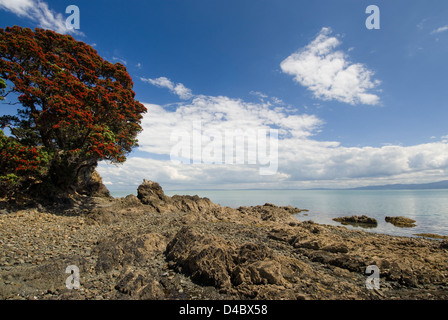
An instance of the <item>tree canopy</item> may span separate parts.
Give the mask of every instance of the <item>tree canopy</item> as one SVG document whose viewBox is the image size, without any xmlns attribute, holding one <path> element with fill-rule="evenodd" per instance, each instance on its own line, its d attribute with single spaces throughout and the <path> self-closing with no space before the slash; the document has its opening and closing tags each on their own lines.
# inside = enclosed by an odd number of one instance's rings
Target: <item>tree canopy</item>
<svg viewBox="0 0 448 320">
<path fill-rule="evenodd" d="M 76 40 L 71 35 L 62 35 L 49 30 L 23 28 L 15 26 L 0 30 L 0 77 L 8 82 L 7 88 L 4 82 L 0 82 L 0 88 L 6 88 L 1 96 L 16 97 L 19 108 L 14 116 L 10 114 L 0 117 L 0 129 L 8 128 L 11 134 L 7 137 L 0 131 L 0 164 L 9 163 L 0 168 L 0 178 L 12 174 L 23 178 L 18 161 L 31 170 L 25 170 L 28 182 L 30 175 L 37 181 L 48 183 L 62 190 L 74 189 L 80 178 L 93 170 L 102 159 L 117 163 L 124 162 L 128 153 L 137 145 L 137 134 L 142 130 L 140 123 L 146 108 L 135 99 L 132 80 L 124 65 L 103 60 L 91 46 Z M 4 102 L 2 108 L 8 108 Z"/>
<path fill-rule="evenodd" d="M 4 92 L 5 87 L 6 89 L 6 84 L 4 80 L 0 78 L 0 100 L 3 100 L 3 96 L 2 96 Z"/>
</svg>

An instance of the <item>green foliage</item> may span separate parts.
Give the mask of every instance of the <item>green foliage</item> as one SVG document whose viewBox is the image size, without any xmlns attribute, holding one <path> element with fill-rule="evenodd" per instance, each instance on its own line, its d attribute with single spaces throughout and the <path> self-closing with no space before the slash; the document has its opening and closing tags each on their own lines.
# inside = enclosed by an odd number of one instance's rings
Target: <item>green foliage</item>
<svg viewBox="0 0 448 320">
<path fill-rule="evenodd" d="M 4 99 L 2 95 L 4 94 L 4 89 L 6 88 L 6 84 L 4 80 L 0 78 L 0 101 Z"/>
<path fill-rule="evenodd" d="M 4 183 L 7 185 L 9 185 L 14 187 L 18 184 L 20 179 L 16 174 L 11 173 L 4 176 L 0 176 L 0 184 L 3 183 Z"/>
<path fill-rule="evenodd" d="M 48 154 L 37 148 L 24 145 L 18 140 L 14 138 L 6 136 L 2 130 L 0 130 L 0 195 L 7 195 L 19 189 L 27 190 L 26 189 L 45 175 L 47 171 L 49 159 Z"/>
</svg>

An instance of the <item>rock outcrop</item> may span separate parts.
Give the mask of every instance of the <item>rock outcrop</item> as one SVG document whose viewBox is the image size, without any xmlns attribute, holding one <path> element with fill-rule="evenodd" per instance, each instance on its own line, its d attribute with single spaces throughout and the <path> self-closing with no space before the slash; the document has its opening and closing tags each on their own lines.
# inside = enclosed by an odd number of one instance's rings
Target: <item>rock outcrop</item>
<svg viewBox="0 0 448 320">
<path fill-rule="evenodd" d="M 415 227 L 416 225 L 415 223 L 416 221 L 412 219 L 402 216 L 392 217 L 386 216 L 385 219 L 385 221 L 392 224 L 397 227 L 408 228 Z"/>
<path fill-rule="evenodd" d="M 195 280 L 207 285 L 222 287 L 230 286 L 231 282 L 230 272 L 235 266 L 233 259 L 233 252 L 235 249 L 230 243 L 218 237 L 211 235 L 205 235 L 191 228 L 183 227 L 175 236 L 171 242 L 167 245 L 166 254 L 168 261 L 174 262 L 173 266 L 179 271 L 188 273 Z"/>
<path fill-rule="evenodd" d="M 184 227 L 176 235 L 172 241 L 168 244 L 166 252 L 168 261 L 175 262 L 173 264 L 178 271 L 185 272 L 191 275 L 193 279 L 207 285 L 212 285 L 221 288 L 231 288 L 232 286 L 258 284 L 270 284 L 283 285 L 287 283 L 282 274 L 282 266 L 271 250 L 266 245 L 253 243 L 247 243 L 238 247 L 233 243 L 212 235 L 205 235 L 190 227 Z"/>
<path fill-rule="evenodd" d="M 344 225 L 349 225 L 365 227 L 376 227 L 378 223 L 376 219 L 369 217 L 365 215 L 360 215 L 362 216 L 350 216 L 334 218 L 333 220 L 339 222 Z"/>
<path fill-rule="evenodd" d="M 176 195 L 172 197 L 166 196 L 160 185 L 156 182 L 144 180 L 137 190 L 138 193 L 137 198 L 144 204 L 150 206 L 160 213 L 170 211 L 195 212 L 195 213 L 208 211 L 219 208 L 219 206 L 210 201 L 208 198 L 201 198 L 197 196 L 187 196 L 189 195 L 182 196 Z"/>
<path fill-rule="evenodd" d="M 264 204 L 266 205 L 260 205 L 249 207 L 240 207 L 236 210 L 245 215 L 249 215 L 263 221 L 272 221 L 277 222 L 281 221 L 284 222 L 288 221 L 292 222 L 297 221 L 294 219 L 294 215 L 306 210 L 302 210 L 298 208 L 295 208 L 291 206 L 281 206 L 279 207 L 269 203 Z"/>
<path fill-rule="evenodd" d="M 97 171 L 95 170 L 89 178 L 85 178 L 85 182 L 79 186 L 79 193 L 92 197 L 101 197 L 108 198 L 110 197 L 110 193 L 106 186 L 104 184 L 101 177 Z"/>
</svg>

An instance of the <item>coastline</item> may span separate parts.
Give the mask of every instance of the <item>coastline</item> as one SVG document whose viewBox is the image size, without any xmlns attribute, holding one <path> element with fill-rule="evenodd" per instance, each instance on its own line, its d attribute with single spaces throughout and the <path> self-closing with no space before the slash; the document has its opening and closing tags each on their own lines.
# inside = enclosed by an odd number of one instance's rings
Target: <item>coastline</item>
<svg viewBox="0 0 448 320">
<path fill-rule="evenodd" d="M 212 202 L 235 209 L 241 206 L 254 206 L 268 202 L 281 206 L 289 205 L 310 210 L 305 214 L 295 216 L 300 221 L 312 220 L 317 223 L 340 226 L 340 224 L 333 219 L 345 216 L 366 215 L 377 220 L 378 224 L 374 227 L 368 226 L 362 229 L 369 232 L 386 234 L 394 236 L 405 236 L 414 237 L 418 234 L 429 234 L 448 235 L 448 203 L 446 197 L 448 190 L 444 189 L 438 190 L 333 190 L 280 190 L 179 190 L 175 191 L 169 190 L 164 193 L 168 195 L 196 195 L 209 198 Z M 416 220 L 416 225 L 412 227 L 398 227 L 385 221 L 386 216 L 405 216 Z M 125 192 L 117 193 L 111 191 L 111 195 L 117 197 L 123 197 L 131 193 L 137 195 L 136 187 Z M 356 226 L 346 225 L 349 229 L 358 230 L 365 226 Z"/>
<path fill-rule="evenodd" d="M 276 300 L 343 300 L 448 299 L 448 241 L 377 234 L 335 226 L 296 221 L 294 214 L 302 214 L 300 209 L 269 204 L 234 209 L 217 205 L 208 199 L 190 196 L 166 196 L 156 183 L 147 182 L 139 186 L 139 195 L 122 198 L 85 198 L 68 207 L 38 207 L 0 213 L 1 248 L 0 253 L 0 299 L 63 300 L 124 300 L 129 299 L 172 300 L 176 299 L 197 300 L 259 299 Z M 80 275 L 80 289 L 67 289 L 65 268 L 71 265 L 78 266 Z M 366 267 L 376 265 L 380 272 L 380 287 L 374 290 L 366 288 Z"/>
</svg>

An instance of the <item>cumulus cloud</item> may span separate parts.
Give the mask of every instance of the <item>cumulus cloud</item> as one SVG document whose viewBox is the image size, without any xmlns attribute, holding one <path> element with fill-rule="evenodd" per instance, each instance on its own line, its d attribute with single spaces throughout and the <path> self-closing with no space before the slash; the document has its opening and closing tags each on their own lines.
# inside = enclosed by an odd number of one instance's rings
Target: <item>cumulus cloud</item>
<svg viewBox="0 0 448 320">
<path fill-rule="evenodd" d="M 333 31 L 329 28 L 323 28 L 318 35 L 310 44 L 289 56 L 280 65 L 283 72 L 293 76 L 295 81 L 312 91 L 316 98 L 324 100 L 335 100 L 353 105 L 358 104 L 377 105 L 380 101 L 379 95 L 369 92 L 380 84 L 380 80 L 372 80 L 374 73 L 361 63 L 353 63 L 349 61 L 347 54 L 342 51 L 336 49 L 341 43 L 337 37 L 331 35 Z"/>
<path fill-rule="evenodd" d="M 396 146 L 377 148 L 366 147 L 362 148 L 348 148 L 340 145 L 336 142 L 321 142 L 310 139 L 291 139 L 279 140 L 279 162 L 278 171 L 272 175 L 260 175 L 258 167 L 245 164 L 241 165 L 213 164 L 202 163 L 198 164 L 177 164 L 168 160 L 140 157 L 131 157 L 124 164 L 117 167 L 101 164 L 98 170 L 102 176 L 114 182 L 114 186 L 121 185 L 131 185 L 136 186 L 141 183 L 143 178 L 154 180 L 170 188 L 189 189 L 212 188 L 278 188 L 331 187 L 350 187 L 373 184 L 430 182 L 445 179 L 448 172 L 448 143 L 440 142 L 407 147 Z"/>
<path fill-rule="evenodd" d="M 386 146 L 379 148 L 368 147 L 356 148 L 350 148 L 339 145 L 335 146 L 325 145 L 325 143 L 310 140 L 302 142 L 302 157 L 297 158 L 294 152 L 288 148 L 279 149 L 285 164 L 284 170 L 291 173 L 291 180 L 323 180 L 370 179 L 387 178 L 391 179 L 398 176 L 404 176 L 413 174 L 438 171 L 441 178 L 448 170 L 448 144 L 444 142 L 438 142 L 405 147 L 401 146 Z M 291 146 L 291 140 L 288 145 Z"/>
<path fill-rule="evenodd" d="M 157 78 L 154 79 L 141 77 L 140 79 L 144 82 L 146 82 L 158 87 L 165 88 L 169 89 L 172 93 L 177 95 L 180 99 L 187 100 L 193 97 L 193 95 L 190 89 L 186 88 L 182 83 L 178 83 L 176 84 L 174 83 L 169 79 L 165 77 L 161 77 Z"/>
<path fill-rule="evenodd" d="M 98 170 L 102 177 L 107 177 L 114 184 L 107 187 L 118 189 L 122 186 L 132 186 L 135 188 L 142 182 L 143 178 L 159 182 L 164 188 L 171 189 L 195 189 L 204 187 L 216 189 L 229 187 L 250 188 L 255 184 L 260 187 L 264 185 L 276 185 L 280 181 L 288 177 L 281 173 L 269 176 L 260 176 L 258 168 L 240 165 L 231 165 L 193 164 L 189 165 L 181 164 L 175 164 L 169 161 L 158 160 L 140 157 L 130 157 L 124 164 L 117 167 L 103 164 L 99 165 Z"/>
<path fill-rule="evenodd" d="M 312 114 L 290 114 L 287 108 L 272 103 L 272 99 L 255 103 L 223 96 L 214 96 L 196 95 L 191 102 L 167 106 L 147 104 L 148 112 L 142 121 L 143 131 L 139 136 L 139 156 L 129 158 L 127 162 L 117 167 L 103 165 L 99 167 L 100 174 L 108 181 L 113 181 L 115 186 L 122 184 L 138 185 L 145 178 L 154 180 L 169 188 L 251 188 L 255 186 L 259 188 L 350 187 L 362 184 L 374 184 L 428 182 L 445 178 L 448 172 L 448 144 L 447 137 L 441 137 L 439 141 L 412 146 L 354 147 L 346 147 L 337 141 L 320 141 L 315 138 L 325 125 L 324 121 Z M 223 133 L 227 130 L 266 130 L 274 128 L 278 130 L 278 170 L 273 174 L 264 176 L 259 174 L 260 162 L 256 165 L 231 163 L 214 163 L 195 161 L 194 145 L 190 145 L 189 164 L 175 163 L 170 160 L 171 153 L 178 140 L 172 140 L 173 133 L 179 137 L 186 137 L 192 142 L 195 130 L 202 132 L 201 140 L 202 146 L 210 145 L 211 141 L 205 132 L 219 132 Z M 247 141 L 245 152 L 249 152 L 249 141 Z M 200 127 L 195 127 L 195 123 L 200 123 Z"/>
<path fill-rule="evenodd" d="M 143 131 L 139 137 L 140 150 L 155 154 L 169 154 L 173 143 L 170 142 L 170 137 L 173 131 L 182 132 L 192 132 L 194 124 L 200 122 L 202 131 L 217 130 L 221 132 L 251 129 L 256 131 L 274 128 L 278 129 L 281 138 L 291 136 L 297 138 L 304 138 L 314 134 L 324 122 L 315 116 L 306 114 L 296 115 L 287 114 L 283 108 L 270 103 L 252 103 L 237 99 L 221 96 L 216 97 L 200 95 L 194 98 L 190 103 L 179 104 L 174 111 L 159 105 L 146 104 L 148 111 L 142 122 Z"/>
<path fill-rule="evenodd" d="M 50 9 L 47 3 L 39 0 L 0 0 L 0 9 L 8 11 L 20 17 L 24 17 L 38 23 L 39 27 L 52 30 L 59 33 L 64 34 L 70 33 L 82 35 L 82 32 L 79 31 L 72 28 L 67 28 L 66 23 L 66 17 Z"/>
</svg>

